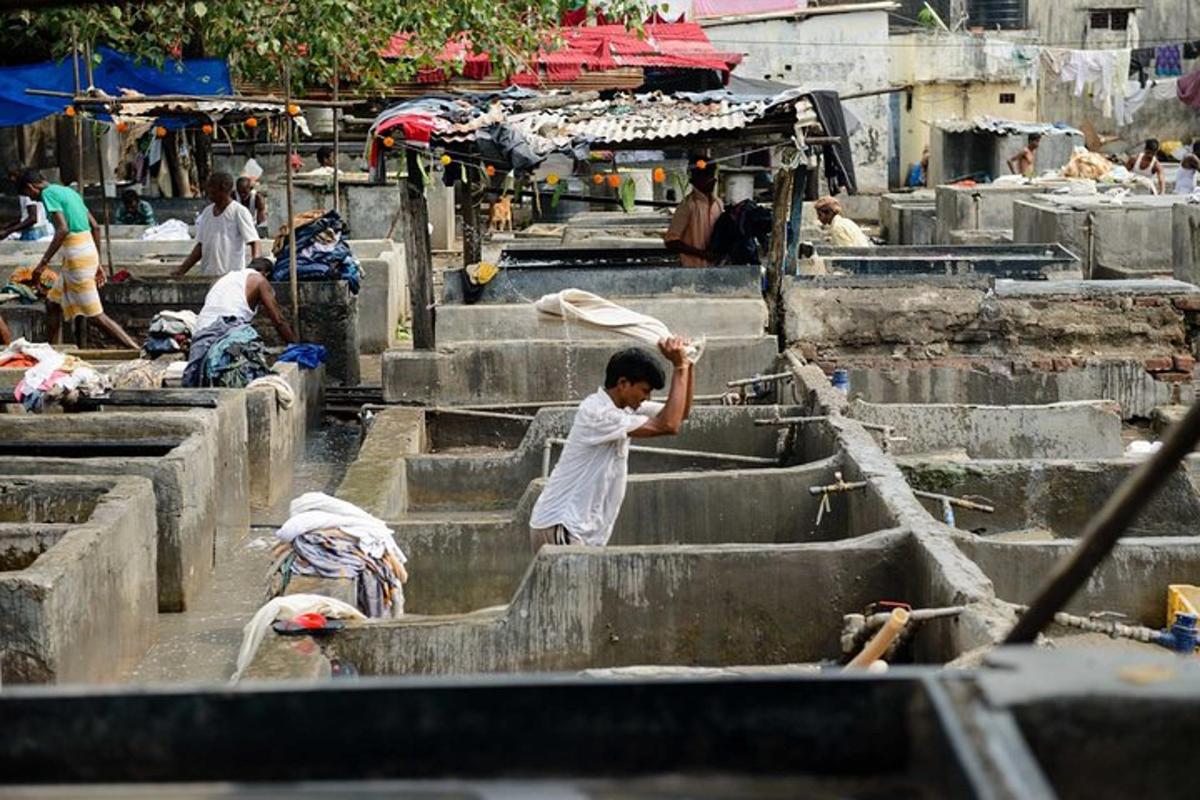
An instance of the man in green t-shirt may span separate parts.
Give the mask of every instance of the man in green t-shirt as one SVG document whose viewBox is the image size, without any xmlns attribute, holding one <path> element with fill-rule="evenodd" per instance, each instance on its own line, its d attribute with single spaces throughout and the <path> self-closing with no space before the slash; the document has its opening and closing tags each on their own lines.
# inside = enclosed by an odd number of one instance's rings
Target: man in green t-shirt
<svg viewBox="0 0 1200 800">
<path fill-rule="evenodd" d="M 99 294 L 105 279 L 96 245 L 98 224 L 87 208 L 80 194 L 68 187 L 48 183 L 37 171 L 27 171 L 20 177 L 20 191 L 24 196 L 41 202 L 54 229 L 54 236 L 33 274 L 35 285 L 60 248 L 64 255 L 63 266 L 55 283 L 47 294 L 48 336 L 51 343 L 57 342 L 63 319 L 72 320 L 79 315 L 92 320 L 110 336 L 127 348 L 138 349 L 139 345 L 113 320 L 104 313 Z"/>
</svg>

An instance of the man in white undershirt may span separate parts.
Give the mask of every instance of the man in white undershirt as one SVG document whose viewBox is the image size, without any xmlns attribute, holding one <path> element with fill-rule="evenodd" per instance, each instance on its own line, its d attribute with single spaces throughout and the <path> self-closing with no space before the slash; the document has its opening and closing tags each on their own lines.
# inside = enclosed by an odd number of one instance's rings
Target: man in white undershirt
<svg viewBox="0 0 1200 800">
<path fill-rule="evenodd" d="M 207 192 L 211 204 L 202 211 L 196 222 L 196 246 L 173 274 L 174 277 L 183 277 L 197 262 L 201 263 L 201 273 L 215 277 L 244 269 L 248 262 L 247 253 L 249 248 L 249 258 L 257 258 L 259 254 L 259 237 L 251 211 L 233 200 L 234 180 L 229 173 L 218 172 L 211 175 L 207 183 Z"/>
<path fill-rule="evenodd" d="M 635 347 L 615 354 L 607 365 L 604 386 L 581 402 L 560 458 L 534 508 L 530 519 L 531 543 L 535 554 L 544 544 L 583 544 L 604 547 L 610 538 L 625 494 L 630 439 L 677 434 L 690 413 L 694 386 L 694 367 L 686 357 L 687 341 L 676 336 L 659 342 L 660 351 L 674 367 L 666 403 L 649 402 L 648 397 L 666 384 L 663 372 L 651 353 Z"/>
</svg>

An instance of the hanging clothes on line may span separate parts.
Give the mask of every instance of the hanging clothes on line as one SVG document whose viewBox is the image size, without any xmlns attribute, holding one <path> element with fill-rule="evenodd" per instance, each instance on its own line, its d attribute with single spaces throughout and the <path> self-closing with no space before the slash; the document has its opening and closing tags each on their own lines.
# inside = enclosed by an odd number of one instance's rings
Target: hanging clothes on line
<svg viewBox="0 0 1200 800">
<path fill-rule="evenodd" d="M 1058 75 L 1061 82 L 1073 84 L 1073 94 L 1078 97 L 1084 94 L 1085 89 L 1090 89 L 1095 103 L 1105 117 L 1122 116 L 1126 83 L 1132 60 L 1132 50 L 1128 48 L 1108 50 L 1060 50 L 1046 47 L 1043 51 L 1043 67 L 1046 72 Z"/>
</svg>

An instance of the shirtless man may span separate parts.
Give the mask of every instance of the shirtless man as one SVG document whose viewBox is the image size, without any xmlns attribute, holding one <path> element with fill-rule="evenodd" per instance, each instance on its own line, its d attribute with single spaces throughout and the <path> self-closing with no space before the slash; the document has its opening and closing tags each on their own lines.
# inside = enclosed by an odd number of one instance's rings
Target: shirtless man
<svg viewBox="0 0 1200 800">
<path fill-rule="evenodd" d="M 1017 174 L 1027 177 L 1033 177 L 1036 169 L 1036 152 L 1040 146 L 1041 134 L 1029 134 L 1026 147 L 1021 150 L 1018 154 L 1007 160 L 1007 164 L 1012 174 Z"/>
</svg>

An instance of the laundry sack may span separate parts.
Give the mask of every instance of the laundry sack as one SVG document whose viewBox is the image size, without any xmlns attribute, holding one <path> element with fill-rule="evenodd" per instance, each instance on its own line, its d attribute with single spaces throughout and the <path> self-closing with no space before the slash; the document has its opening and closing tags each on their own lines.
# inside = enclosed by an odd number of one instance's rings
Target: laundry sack
<svg viewBox="0 0 1200 800">
<path fill-rule="evenodd" d="M 673 336 L 665 324 L 655 318 L 630 310 L 589 292 L 573 288 L 545 295 L 533 304 L 538 312 L 562 318 L 566 321 L 610 330 L 615 333 L 633 338 L 655 348 L 661 340 Z M 702 355 L 705 343 L 703 338 L 690 342 L 685 354 L 691 363 L 696 363 Z"/>
</svg>

